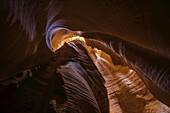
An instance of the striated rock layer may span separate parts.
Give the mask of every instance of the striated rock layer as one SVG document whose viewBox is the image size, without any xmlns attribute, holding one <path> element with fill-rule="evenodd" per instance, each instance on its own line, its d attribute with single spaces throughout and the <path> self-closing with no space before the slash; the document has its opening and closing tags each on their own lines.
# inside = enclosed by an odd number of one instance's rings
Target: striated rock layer
<svg viewBox="0 0 170 113">
<path fill-rule="evenodd" d="M 0 112 L 7 113 L 25 113 L 29 112 L 34 113 L 45 113 L 50 112 L 63 113 L 67 112 L 80 113 L 85 113 L 89 112 L 94 113 L 109 113 L 109 104 L 107 92 L 106 88 L 104 85 L 105 81 L 93 62 L 88 55 L 88 54 L 82 43 L 80 41 L 71 42 L 67 43 L 61 48 L 57 50 L 51 59 L 48 64 L 39 66 L 33 69 L 19 74 L 14 76 L 14 77 L 0 83 L 1 87 L 0 94 Z"/>
<path fill-rule="evenodd" d="M 136 72 L 125 65 L 117 65 L 113 63 L 110 56 L 102 51 L 95 48 L 93 50 L 91 47 L 87 47 L 88 52 L 96 66 L 103 76 L 106 82 L 105 85 L 107 89 L 109 98 L 110 109 L 110 113 L 168 113 L 170 112 L 170 108 L 155 98 L 150 92 L 142 80 Z"/>
</svg>

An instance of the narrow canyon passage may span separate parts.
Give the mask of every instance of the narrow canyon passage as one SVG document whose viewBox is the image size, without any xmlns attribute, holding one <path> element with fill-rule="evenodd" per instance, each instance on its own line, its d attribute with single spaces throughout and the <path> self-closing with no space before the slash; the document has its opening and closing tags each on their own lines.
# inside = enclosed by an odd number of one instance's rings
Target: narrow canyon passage
<svg viewBox="0 0 170 113">
<path fill-rule="evenodd" d="M 152 95 L 136 72 L 131 69 L 125 65 L 115 65 L 109 55 L 102 51 L 87 45 L 85 39 L 81 37 L 76 36 L 66 40 L 65 39 L 60 48 L 58 48 L 48 64 L 40 66 L 32 70 L 23 72 L 21 74 L 11 78 L 7 81 L 1 82 L 2 87 L 1 90 L 1 100 L 4 100 L 0 103 L 6 103 L 1 107 L 2 112 L 31 112 L 39 112 L 43 113 L 50 112 L 58 112 L 56 113 L 70 112 L 81 113 L 79 112 L 87 113 L 85 112 L 102 113 L 133 113 L 131 112 L 140 113 L 142 112 L 147 113 L 155 112 L 154 113 L 170 113 L 170 108 L 165 105 L 156 99 Z M 13 91 L 17 93 L 14 95 L 9 94 L 5 96 L 4 94 L 11 91 L 10 87 L 18 87 Z M 7 109 L 8 105 L 5 99 L 9 98 L 11 109 Z M 25 103 L 28 107 L 26 111 L 25 107 Z M 14 99 L 17 98 L 18 102 Z M 29 92 L 29 94 L 23 92 Z M 17 107 L 15 104 L 16 101 Z"/>
<path fill-rule="evenodd" d="M 0 113 L 110 113 L 170 113 L 170 23 L 170 4 L 169 0 L 78 0 L 0 0 Z"/>
</svg>

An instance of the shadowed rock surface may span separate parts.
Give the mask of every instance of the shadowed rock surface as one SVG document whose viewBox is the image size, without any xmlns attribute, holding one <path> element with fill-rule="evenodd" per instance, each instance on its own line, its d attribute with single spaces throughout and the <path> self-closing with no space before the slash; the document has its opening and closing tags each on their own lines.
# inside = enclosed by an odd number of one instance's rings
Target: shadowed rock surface
<svg viewBox="0 0 170 113">
<path fill-rule="evenodd" d="M 50 57 L 55 60 L 53 49 L 56 49 L 52 45 L 52 41 L 57 34 L 56 42 L 63 42 L 61 35 L 67 35 L 68 32 L 74 32 L 73 34 L 82 36 L 86 38 L 87 45 L 89 45 L 103 51 L 111 56 L 111 61 L 116 65 L 127 66 L 131 69 L 133 69 L 156 99 L 168 106 L 170 106 L 170 41 L 170 20 L 170 5 L 169 0 L 138 0 L 140 1 L 132 0 L 128 1 L 124 0 L 73 0 L 75 1 L 67 0 L 38 0 L 34 1 L 30 0 L 0 0 L 0 78 L 1 88 L 4 93 L 1 93 L 3 101 L 0 101 L 6 103 L 2 106 L 7 106 L 6 100 L 10 100 L 7 96 L 10 95 L 14 102 L 11 104 L 11 108 L 15 109 L 16 98 L 14 97 L 19 93 L 17 87 L 21 87 L 22 91 L 20 93 L 25 92 L 25 87 L 31 88 L 42 87 L 37 91 L 42 92 L 47 88 L 50 92 L 41 96 L 48 97 L 50 96 L 55 85 L 55 80 L 59 79 L 54 78 L 50 85 L 49 83 L 52 79 L 57 67 L 55 67 L 66 62 L 70 61 L 72 49 L 66 47 L 68 51 L 63 52 L 59 60 L 58 60 L 53 64 L 54 61 L 50 61 Z M 39 109 L 38 105 L 43 106 L 48 106 L 43 104 L 44 101 L 50 100 L 46 98 L 48 100 L 39 101 L 32 110 L 38 111 Z M 93 88 L 88 78 L 84 79 L 92 90 L 104 87 L 102 86 Z M 87 67 L 91 68 L 91 65 L 79 64 L 81 68 Z M 96 99 L 96 103 L 100 103 L 97 98 L 101 94 L 94 93 Z M 47 77 L 42 75 L 46 73 L 46 72 L 53 73 Z M 93 70 L 85 70 L 89 73 L 87 75 L 91 76 Z M 63 88 L 56 86 L 59 91 L 63 92 Z M 40 85 L 34 87 L 31 83 L 37 83 Z M 28 69 L 31 77 L 30 79 L 27 75 Z M 22 75 L 17 73 L 25 73 L 23 77 L 19 77 Z M 103 106 L 99 104 L 97 108 L 97 110 Z M 21 82 L 20 86 L 17 81 L 27 81 L 25 82 Z M 128 95 L 134 96 L 134 94 L 126 93 Z M 108 65 L 107 69 L 113 70 Z M 37 67 L 37 71 L 33 72 L 32 71 Z M 95 38 L 98 42 L 91 40 Z M 71 62 L 76 62 L 79 60 L 77 59 Z M 11 110 L 6 107 L 2 109 Z M 64 28 L 64 32 L 59 31 Z M 38 97 L 41 93 L 39 94 L 34 94 Z M 25 107 L 25 109 L 30 109 L 30 107 Z M 35 76 L 31 76 L 34 72 Z M 20 99 L 22 104 L 23 99 Z M 74 64 L 78 66 L 79 63 Z M 8 93 L 6 97 L 3 96 Z M 86 58 L 82 61 L 85 62 Z"/>
<path fill-rule="evenodd" d="M 21 73 L 16 76 L 10 80 L 4 81 L 0 84 L 5 88 L 2 88 L 0 92 L 1 98 L 0 96 L 1 104 L 1 112 L 8 113 L 12 112 L 15 113 L 25 113 L 29 112 L 36 113 L 43 113 L 52 112 L 56 111 L 58 113 L 69 112 L 88 113 L 86 112 L 100 113 L 98 112 L 105 113 L 109 113 L 109 103 L 106 89 L 104 85 L 104 80 L 102 76 L 88 55 L 88 54 L 82 43 L 79 41 L 71 42 L 66 44 L 61 48 L 57 51 L 55 53 L 51 59 L 48 64 L 40 66 L 27 72 Z M 64 53 L 67 52 L 67 55 Z"/>
</svg>

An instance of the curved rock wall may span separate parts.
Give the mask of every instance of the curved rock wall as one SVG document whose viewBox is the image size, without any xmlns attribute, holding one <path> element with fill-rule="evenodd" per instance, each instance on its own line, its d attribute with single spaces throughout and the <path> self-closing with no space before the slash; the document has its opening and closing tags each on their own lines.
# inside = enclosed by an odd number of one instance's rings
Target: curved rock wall
<svg viewBox="0 0 170 113">
<path fill-rule="evenodd" d="M 2 81 L 8 79 L 17 73 L 37 66 L 48 62 L 53 53 L 52 50 L 52 38 L 57 31 L 61 29 L 66 29 L 72 31 L 83 31 L 83 36 L 87 38 L 98 38 L 109 45 L 110 49 L 123 58 L 129 66 L 130 66 L 138 73 L 154 96 L 169 106 L 170 95 L 169 93 L 170 83 L 169 79 L 170 63 L 170 51 L 169 42 L 170 44 L 169 35 L 170 26 L 169 0 L 161 0 L 151 1 L 145 0 L 139 1 L 133 0 L 129 1 L 119 0 L 80 0 L 69 1 L 65 0 L 52 0 L 48 1 L 40 0 L 36 1 L 20 0 L 1 0 L 0 3 L 0 50 L 1 53 L 0 58 L 0 80 Z M 91 32 L 95 32 L 99 33 L 99 38 L 95 36 L 89 36 Z"/>
</svg>

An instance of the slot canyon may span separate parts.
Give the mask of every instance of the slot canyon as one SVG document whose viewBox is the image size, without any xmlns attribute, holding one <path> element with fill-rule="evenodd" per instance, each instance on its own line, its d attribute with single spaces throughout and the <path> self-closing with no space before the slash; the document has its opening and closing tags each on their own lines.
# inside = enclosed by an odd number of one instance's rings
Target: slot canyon
<svg viewBox="0 0 170 113">
<path fill-rule="evenodd" d="M 80 0 L 0 0 L 0 113 L 170 113 L 170 2 L 167 0 Z"/>
</svg>

